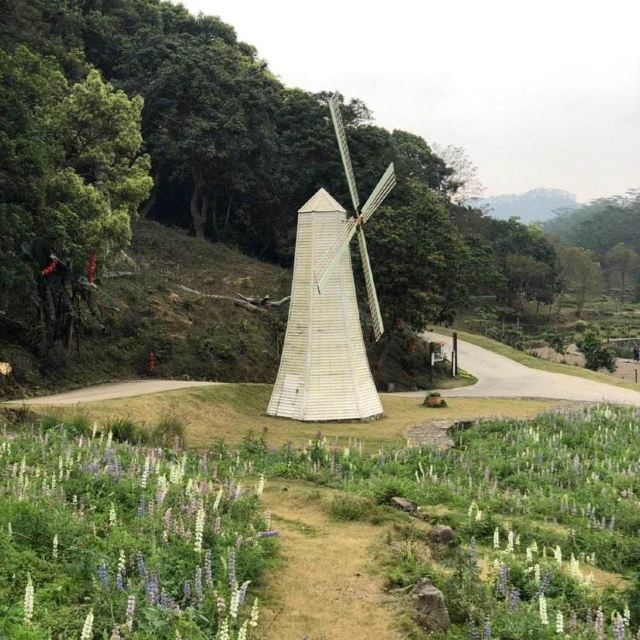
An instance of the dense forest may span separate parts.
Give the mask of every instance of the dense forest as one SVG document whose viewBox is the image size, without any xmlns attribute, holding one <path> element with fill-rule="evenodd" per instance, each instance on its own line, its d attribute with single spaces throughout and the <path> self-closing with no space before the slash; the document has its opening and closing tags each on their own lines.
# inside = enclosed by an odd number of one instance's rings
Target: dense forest
<svg viewBox="0 0 640 640">
<path fill-rule="evenodd" d="M 95 294 L 105 270 L 111 269 L 131 240 L 132 222 L 137 216 L 190 231 L 192 235 L 234 247 L 249 255 L 284 267 L 292 265 L 297 209 L 323 185 L 343 204 L 350 202 L 327 106 L 328 92 L 312 93 L 283 86 L 251 45 L 238 41 L 234 29 L 214 16 L 192 16 L 184 7 L 160 0 L 3 0 L 0 21 L 0 266 L 0 327 L 6 335 L 28 329 L 28 341 L 35 353 L 45 353 L 56 342 L 68 343 L 83 330 L 81 319 L 85 308 L 98 317 L 101 312 Z M 396 164 L 399 185 L 370 224 L 369 247 L 387 332 L 380 349 L 396 335 L 407 336 L 433 322 L 451 322 L 475 295 L 489 295 L 518 314 L 526 301 L 548 305 L 563 289 L 562 263 L 555 245 L 535 226 L 526 226 L 516 219 L 496 220 L 480 210 L 460 203 L 465 178 L 434 152 L 428 142 L 414 133 L 378 127 L 364 102 L 354 98 L 341 104 L 360 192 L 367 195 L 390 160 Z"/>
</svg>

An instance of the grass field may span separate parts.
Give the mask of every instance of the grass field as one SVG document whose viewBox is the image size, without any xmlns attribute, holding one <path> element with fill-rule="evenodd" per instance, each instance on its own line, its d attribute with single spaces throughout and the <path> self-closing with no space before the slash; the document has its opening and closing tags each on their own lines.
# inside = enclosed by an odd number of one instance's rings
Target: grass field
<svg viewBox="0 0 640 640">
<path fill-rule="evenodd" d="M 257 435 L 266 429 L 266 440 L 272 445 L 286 444 L 303 445 L 319 432 L 340 445 L 354 439 L 363 440 L 367 446 L 376 447 L 380 444 L 404 442 L 408 430 L 413 426 L 432 420 L 462 420 L 491 417 L 521 418 L 534 416 L 554 406 L 552 401 L 455 398 L 447 400 L 449 407 L 441 409 L 429 409 L 422 406 L 421 399 L 381 394 L 386 418 L 368 423 L 304 423 L 266 416 L 265 412 L 271 390 L 271 385 L 255 384 L 225 384 L 207 387 L 191 389 L 61 407 L 34 406 L 33 411 L 64 416 L 85 413 L 92 419 L 101 421 L 124 416 L 150 428 L 167 414 L 179 415 L 182 420 L 187 423 L 186 434 L 188 445 L 195 447 L 208 447 L 217 438 L 222 438 L 231 444 L 239 443 L 250 429 Z"/>
</svg>

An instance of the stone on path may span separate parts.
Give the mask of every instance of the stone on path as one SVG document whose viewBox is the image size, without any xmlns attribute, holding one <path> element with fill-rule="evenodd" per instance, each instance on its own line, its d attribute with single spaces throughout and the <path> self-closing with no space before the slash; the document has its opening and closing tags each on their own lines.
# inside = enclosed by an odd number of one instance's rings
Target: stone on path
<svg viewBox="0 0 640 640">
<path fill-rule="evenodd" d="M 389 502 L 390 506 L 397 508 L 408 513 L 414 512 L 416 509 L 416 505 L 411 501 L 407 499 L 400 497 L 395 496 L 395 497 L 390 498 Z"/>
<path fill-rule="evenodd" d="M 420 627 L 427 631 L 434 631 L 438 632 L 445 631 L 449 628 L 450 624 L 449 612 L 446 606 L 442 592 L 434 586 L 429 579 L 424 578 L 415 586 L 411 593 L 416 612 L 416 619 Z"/>
</svg>

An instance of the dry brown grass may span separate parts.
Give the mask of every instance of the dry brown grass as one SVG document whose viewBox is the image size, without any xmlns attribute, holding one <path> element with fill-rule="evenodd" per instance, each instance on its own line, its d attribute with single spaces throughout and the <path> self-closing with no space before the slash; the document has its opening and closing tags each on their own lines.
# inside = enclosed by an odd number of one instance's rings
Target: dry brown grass
<svg viewBox="0 0 640 640">
<path fill-rule="evenodd" d="M 55 407 L 33 406 L 33 411 L 66 415 L 82 412 L 99 421 L 118 416 L 126 416 L 151 428 L 163 415 L 174 414 L 187 422 L 187 444 L 196 447 L 208 447 L 215 438 L 223 438 L 231 444 L 238 443 L 250 429 L 257 434 L 266 429 L 268 443 L 277 446 L 290 442 L 296 445 L 304 444 L 320 432 L 329 439 L 342 444 L 352 440 L 363 440 L 368 448 L 405 440 L 407 432 L 411 427 L 429 420 L 453 419 L 458 420 L 492 417 L 524 418 L 534 416 L 552 407 L 554 402 L 541 400 L 517 400 L 480 398 L 452 398 L 447 400 L 449 407 L 441 409 L 428 409 L 423 407 L 419 398 L 411 398 L 381 394 L 386 417 L 378 421 L 367 423 L 305 423 L 271 417 L 264 415 L 271 389 L 270 385 L 250 384 L 225 384 L 210 387 L 194 388 L 111 400 L 91 402 L 76 406 Z"/>
</svg>

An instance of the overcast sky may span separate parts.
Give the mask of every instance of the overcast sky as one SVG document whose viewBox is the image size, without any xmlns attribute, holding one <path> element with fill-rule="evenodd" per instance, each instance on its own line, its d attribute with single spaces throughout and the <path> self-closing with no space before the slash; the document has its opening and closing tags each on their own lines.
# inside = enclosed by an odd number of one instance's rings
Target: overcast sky
<svg viewBox="0 0 640 640">
<path fill-rule="evenodd" d="M 417 132 L 431 144 L 463 146 L 477 167 L 487 195 L 522 192 L 535 187 L 562 188 L 577 194 L 579 201 L 625 192 L 628 188 L 640 187 L 640 0 L 504 0 L 397 0 L 393 2 L 350 0 L 311 2 L 299 0 L 183 0 L 190 11 L 216 15 L 235 27 L 240 39 L 252 44 L 286 85 L 311 90 L 338 90 L 346 96 L 363 98 L 379 125 Z"/>
</svg>

